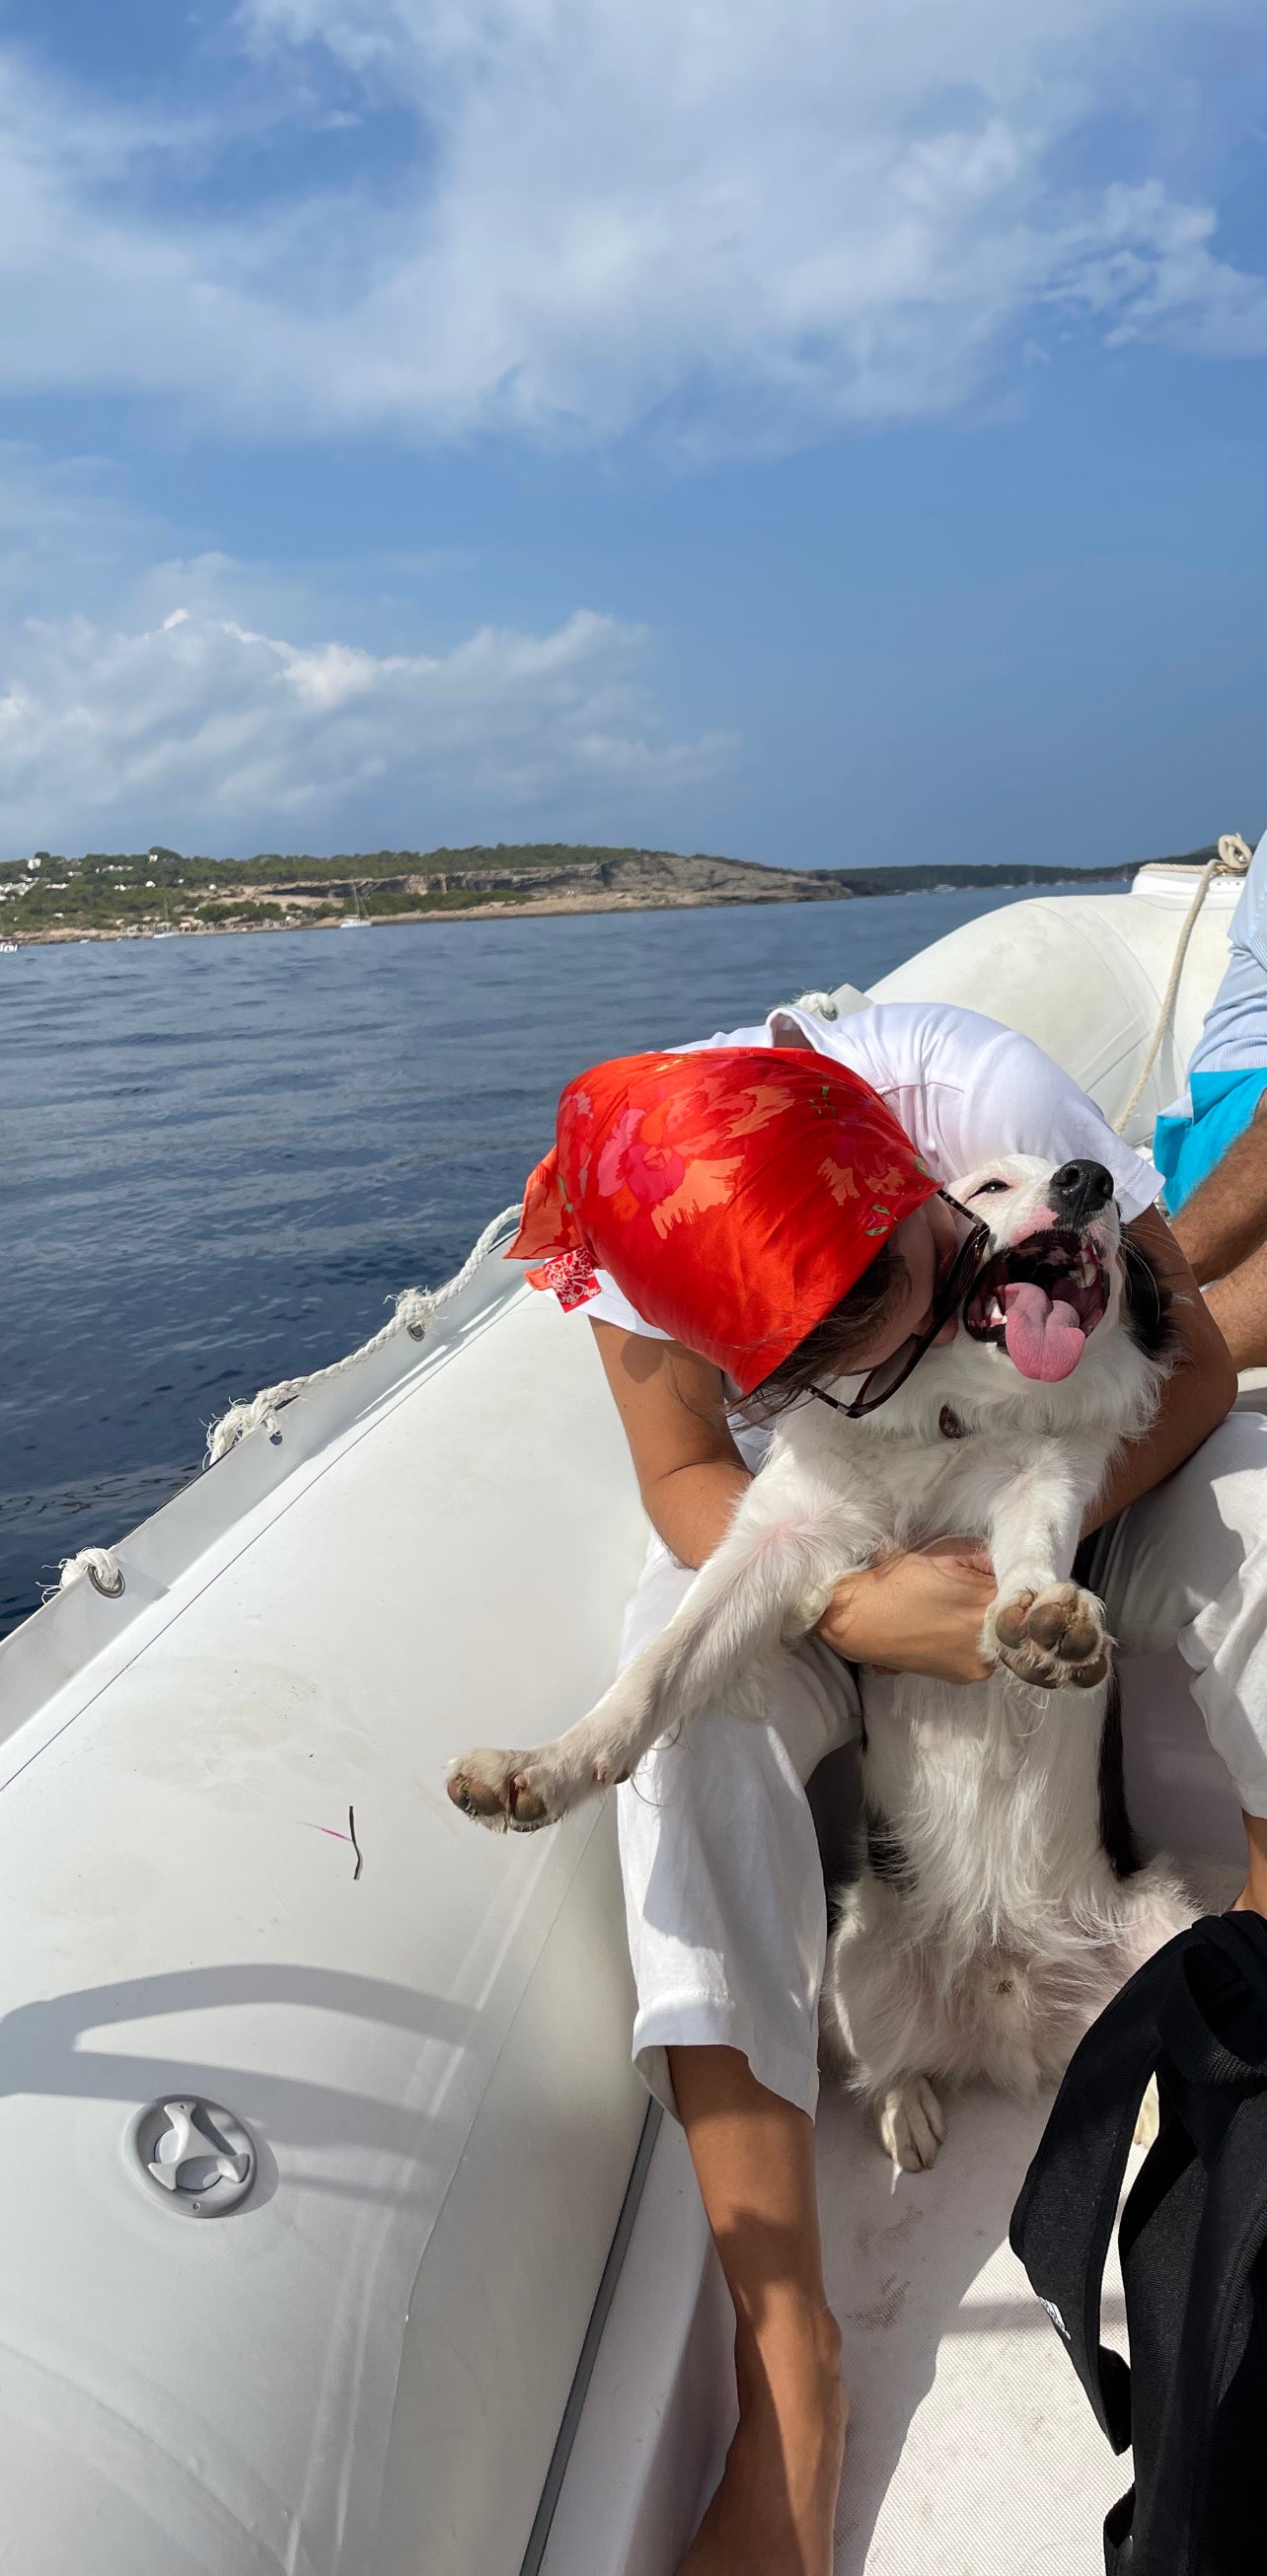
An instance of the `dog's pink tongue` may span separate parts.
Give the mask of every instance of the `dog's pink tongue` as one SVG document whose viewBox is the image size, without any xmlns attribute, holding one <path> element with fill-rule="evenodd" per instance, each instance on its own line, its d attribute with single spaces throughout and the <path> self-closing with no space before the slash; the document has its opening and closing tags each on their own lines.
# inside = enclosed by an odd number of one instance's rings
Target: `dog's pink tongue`
<svg viewBox="0 0 1267 2576">
<path fill-rule="evenodd" d="M 1005 1339 L 1008 1355 L 1021 1373 L 1032 1379 L 1053 1382 L 1065 1378 L 1076 1368 L 1086 1342 L 1075 1309 L 1063 1300 L 1052 1301 L 1035 1282 L 1008 1282 L 1002 1289 L 1002 1300 L 1005 1312 Z"/>
</svg>

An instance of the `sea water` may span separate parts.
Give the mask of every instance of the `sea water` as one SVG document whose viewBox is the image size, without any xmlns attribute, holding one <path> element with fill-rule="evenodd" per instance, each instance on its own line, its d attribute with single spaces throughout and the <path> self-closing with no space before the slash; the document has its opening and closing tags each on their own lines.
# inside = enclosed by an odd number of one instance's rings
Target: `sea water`
<svg viewBox="0 0 1267 2576">
<path fill-rule="evenodd" d="M 775 1002 L 845 979 L 864 986 L 951 928 L 1012 896 L 956 892 L 814 904 L 377 927 L 353 938 L 319 931 L 37 947 L 0 960 L 0 1112 L 5 1122 L 5 1223 L 0 1275 L 0 1631 L 30 1612 L 68 1553 L 117 1540 L 200 1469 L 205 1425 L 233 1398 L 331 1361 L 379 1327 L 395 1289 L 444 1280 L 551 1140 L 554 1104 L 564 1080 L 595 1060 L 759 1020 Z"/>
</svg>

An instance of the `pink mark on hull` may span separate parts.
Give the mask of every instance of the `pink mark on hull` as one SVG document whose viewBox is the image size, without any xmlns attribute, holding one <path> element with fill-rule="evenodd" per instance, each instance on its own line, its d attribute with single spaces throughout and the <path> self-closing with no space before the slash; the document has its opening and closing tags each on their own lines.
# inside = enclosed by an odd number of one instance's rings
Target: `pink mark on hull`
<svg viewBox="0 0 1267 2576">
<path fill-rule="evenodd" d="M 309 1820 L 300 1820 L 304 1823 L 305 1829 L 317 1831 L 332 1838 L 341 1840 L 351 1844 L 353 1837 L 349 1834 Z"/>
</svg>

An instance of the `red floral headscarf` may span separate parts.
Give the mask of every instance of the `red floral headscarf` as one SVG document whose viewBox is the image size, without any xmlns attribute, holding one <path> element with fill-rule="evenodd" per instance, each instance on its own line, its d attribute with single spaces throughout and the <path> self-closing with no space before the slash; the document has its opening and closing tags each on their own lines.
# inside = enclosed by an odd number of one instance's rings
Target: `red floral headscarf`
<svg viewBox="0 0 1267 2576">
<path fill-rule="evenodd" d="M 616 1059 L 572 1080 L 559 1101 L 556 1145 L 528 1178 L 520 1230 L 508 1258 L 545 1260 L 528 1278 L 573 1308 L 598 1294 L 597 1267 L 609 1273 L 643 1319 L 718 1365 L 747 1394 L 781 1362 L 860 1277 L 890 1232 L 937 1188 L 883 1100 L 859 1076 L 808 1049 L 727 1048 Z"/>
</svg>

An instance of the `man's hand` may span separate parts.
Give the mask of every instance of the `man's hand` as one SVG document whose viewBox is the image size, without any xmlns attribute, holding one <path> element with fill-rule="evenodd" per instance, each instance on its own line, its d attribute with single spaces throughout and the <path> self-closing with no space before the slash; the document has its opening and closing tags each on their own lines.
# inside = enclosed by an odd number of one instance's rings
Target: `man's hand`
<svg viewBox="0 0 1267 2576">
<path fill-rule="evenodd" d="M 982 1626 L 997 1589 L 989 1559 L 964 1538 L 934 1541 L 926 1550 L 896 1555 L 842 1580 L 815 1631 L 844 1659 L 883 1670 L 906 1672 L 959 1684 L 980 1682 L 994 1669 L 981 1654 Z"/>
</svg>

